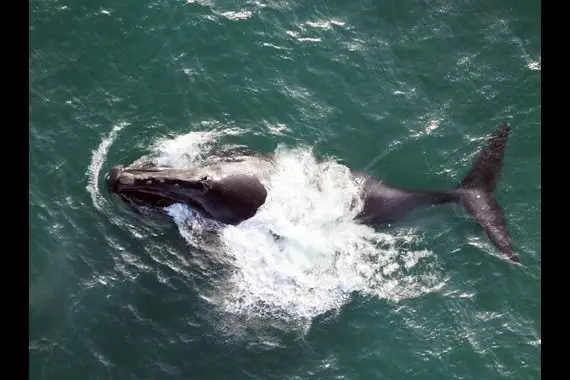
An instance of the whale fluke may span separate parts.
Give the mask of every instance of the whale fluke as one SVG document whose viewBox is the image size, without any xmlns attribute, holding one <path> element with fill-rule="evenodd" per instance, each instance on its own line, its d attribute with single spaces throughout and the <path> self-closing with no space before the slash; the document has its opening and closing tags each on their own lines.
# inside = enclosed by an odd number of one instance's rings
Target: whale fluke
<svg viewBox="0 0 570 380">
<path fill-rule="evenodd" d="M 457 197 L 457 201 L 462 204 L 467 210 L 482 227 L 487 235 L 503 255 L 513 262 L 520 263 L 519 255 L 514 251 L 502 208 L 492 195 L 499 178 L 503 163 L 506 144 L 511 128 L 508 124 L 504 122 L 488 140 L 487 145 L 479 154 L 471 169 L 456 188 L 454 192 Z"/>
</svg>

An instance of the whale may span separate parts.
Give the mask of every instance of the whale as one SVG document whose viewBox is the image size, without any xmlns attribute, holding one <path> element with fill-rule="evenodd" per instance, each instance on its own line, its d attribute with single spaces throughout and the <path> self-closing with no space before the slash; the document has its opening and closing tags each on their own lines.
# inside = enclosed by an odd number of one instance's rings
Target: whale
<svg viewBox="0 0 570 380">
<path fill-rule="evenodd" d="M 143 206 L 160 211 L 173 204 L 179 203 L 187 205 L 206 218 L 228 225 L 236 225 L 254 216 L 267 199 L 268 191 L 264 184 L 271 174 L 275 164 L 273 157 L 245 147 L 235 147 L 216 152 L 195 167 L 188 168 L 163 167 L 154 165 L 151 160 L 139 160 L 129 166 L 115 165 L 105 176 L 107 190 L 127 203 L 137 207 Z M 503 123 L 490 135 L 469 169 L 459 183 L 446 189 L 409 189 L 382 181 L 367 173 L 351 170 L 352 179 L 359 183 L 362 208 L 354 218 L 356 222 L 378 228 L 397 222 L 414 210 L 433 205 L 452 203 L 461 204 L 479 225 L 503 257 L 514 263 L 520 263 L 520 256 L 515 252 L 503 210 L 493 195 L 501 174 L 507 141 L 511 130 L 509 123 Z"/>
</svg>

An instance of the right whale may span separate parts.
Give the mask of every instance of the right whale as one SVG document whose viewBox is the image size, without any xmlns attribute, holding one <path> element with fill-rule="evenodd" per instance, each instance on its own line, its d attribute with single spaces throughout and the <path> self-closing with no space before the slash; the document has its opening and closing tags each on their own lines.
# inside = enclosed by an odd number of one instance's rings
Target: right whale
<svg viewBox="0 0 570 380">
<path fill-rule="evenodd" d="M 106 176 L 107 189 L 132 205 L 143 205 L 161 210 L 174 203 L 186 204 L 207 217 L 222 223 L 235 225 L 254 216 L 259 208 L 265 203 L 268 191 L 264 186 L 274 166 L 272 157 L 247 149 L 238 149 L 215 152 L 206 162 L 189 169 L 160 167 L 148 162 L 143 167 L 136 163 L 126 167 L 116 166 Z M 352 171 L 352 179 L 360 184 L 363 207 L 355 218 L 357 222 L 373 226 L 379 226 L 396 221 L 412 210 L 430 205 L 454 202 L 462 204 L 481 226 L 490 239 L 504 256 L 513 262 L 520 263 L 519 257 L 514 251 L 504 215 L 501 207 L 492 195 L 501 171 L 506 143 L 511 127 L 505 122 L 490 137 L 487 144 L 479 154 L 469 172 L 455 188 L 437 191 L 407 189 L 388 184 L 362 172 Z"/>
</svg>

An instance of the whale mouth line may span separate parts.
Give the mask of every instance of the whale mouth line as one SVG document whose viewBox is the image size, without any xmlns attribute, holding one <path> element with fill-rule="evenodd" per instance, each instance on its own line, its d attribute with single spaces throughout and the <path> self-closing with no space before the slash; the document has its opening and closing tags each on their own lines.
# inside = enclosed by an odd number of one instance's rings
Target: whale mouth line
<svg viewBox="0 0 570 380">
<path fill-rule="evenodd" d="M 186 196 L 182 200 L 180 196 L 170 194 L 167 192 L 162 192 L 154 190 L 144 189 L 126 189 L 116 192 L 118 196 L 129 203 L 140 206 L 149 207 L 149 206 L 157 209 L 162 213 L 167 212 L 163 209 L 175 204 L 183 204 L 189 207 L 203 216 L 211 219 L 211 216 L 200 203 Z"/>
</svg>

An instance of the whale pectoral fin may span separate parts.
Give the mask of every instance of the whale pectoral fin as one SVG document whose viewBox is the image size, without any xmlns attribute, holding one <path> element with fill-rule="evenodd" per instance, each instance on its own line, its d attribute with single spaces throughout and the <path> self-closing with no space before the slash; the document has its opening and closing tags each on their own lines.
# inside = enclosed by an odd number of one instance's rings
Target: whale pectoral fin
<svg viewBox="0 0 570 380">
<path fill-rule="evenodd" d="M 211 210 L 217 210 L 210 213 L 220 215 L 218 218 L 227 224 L 237 224 L 252 217 L 256 214 L 259 207 L 264 204 L 267 196 L 267 191 L 257 177 L 246 175 L 232 175 L 219 180 L 213 181 L 209 181 L 211 185 L 205 198 L 205 202 L 208 204 L 207 208 Z"/>
</svg>

